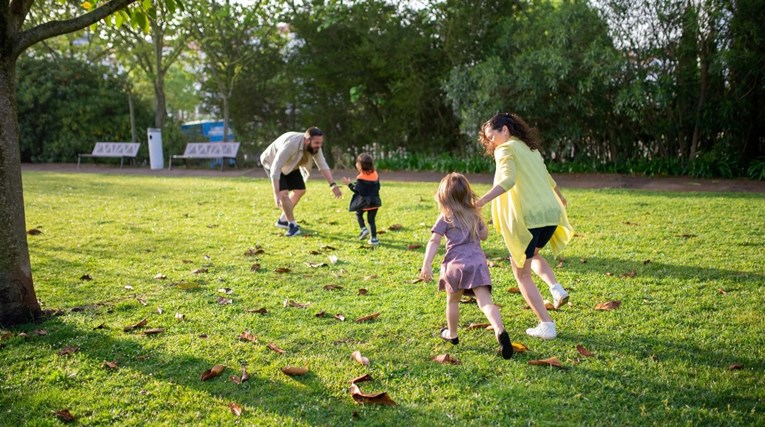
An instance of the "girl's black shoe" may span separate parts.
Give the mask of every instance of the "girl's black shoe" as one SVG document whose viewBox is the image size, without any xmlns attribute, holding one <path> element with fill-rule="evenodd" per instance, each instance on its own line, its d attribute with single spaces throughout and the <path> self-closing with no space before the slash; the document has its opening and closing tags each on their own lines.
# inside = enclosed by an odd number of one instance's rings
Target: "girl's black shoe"
<svg viewBox="0 0 765 427">
<path fill-rule="evenodd" d="M 454 345 L 456 345 L 460 342 L 458 337 L 452 338 L 448 338 L 444 337 L 444 331 L 448 331 L 448 328 L 444 327 L 443 329 L 442 327 L 439 333 L 439 336 L 441 339 Z"/>
<path fill-rule="evenodd" d="M 498 337 L 498 339 L 500 346 L 501 354 L 504 359 L 508 359 L 512 358 L 514 352 L 511 341 L 507 332 L 503 331 Z"/>
</svg>

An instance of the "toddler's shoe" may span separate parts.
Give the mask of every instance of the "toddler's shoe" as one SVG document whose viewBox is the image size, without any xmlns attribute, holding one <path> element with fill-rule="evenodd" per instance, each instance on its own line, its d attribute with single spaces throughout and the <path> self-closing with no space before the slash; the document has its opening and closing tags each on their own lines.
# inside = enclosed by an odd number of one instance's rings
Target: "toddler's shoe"
<svg viewBox="0 0 765 427">
<path fill-rule="evenodd" d="M 276 227 L 284 229 L 288 229 L 289 227 L 289 222 L 285 220 L 283 221 L 282 222 L 281 218 L 278 218 L 276 223 L 275 224 Z"/>
<path fill-rule="evenodd" d="M 288 226 L 288 230 L 285 234 L 285 236 L 290 237 L 292 237 L 301 234 L 301 232 L 300 227 L 296 224 L 289 224 Z"/>
<path fill-rule="evenodd" d="M 498 337 L 498 342 L 499 340 L 501 354 L 504 359 L 508 359 L 512 358 L 514 352 L 511 341 L 507 332 L 503 331 Z"/>
<path fill-rule="evenodd" d="M 369 231 L 368 228 L 364 227 L 360 230 L 360 232 L 358 236 L 358 240 L 363 240 L 369 235 Z"/>
<path fill-rule="evenodd" d="M 373 237 L 369 239 L 368 243 L 371 245 L 379 245 L 379 241 L 378 238 L 374 237 Z"/>
<path fill-rule="evenodd" d="M 569 294 L 565 290 L 560 284 L 557 284 L 549 288 L 553 298 L 553 306 L 557 309 L 569 302 Z"/>
<path fill-rule="evenodd" d="M 441 339 L 454 345 L 458 345 L 459 343 L 459 339 L 458 337 L 450 338 L 448 337 L 449 333 L 449 332 L 448 328 L 444 327 L 445 328 L 441 328 L 439 332 L 439 336 Z"/>
<path fill-rule="evenodd" d="M 530 328 L 525 331 L 529 336 L 536 337 L 544 339 L 552 339 L 556 338 L 557 334 L 556 329 L 555 322 L 540 322 L 538 326 L 534 328 Z"/>
</svg>

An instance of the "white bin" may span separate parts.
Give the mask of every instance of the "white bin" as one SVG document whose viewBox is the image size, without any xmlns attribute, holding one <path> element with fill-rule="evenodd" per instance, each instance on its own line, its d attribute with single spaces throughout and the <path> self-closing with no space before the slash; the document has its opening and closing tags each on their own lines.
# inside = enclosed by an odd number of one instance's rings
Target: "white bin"
<svg viewBox="0 0 765 427">
<path fill-rule="evenodd" d="M 162 136 L 161 129 L 155 128 L 147 128 L 150 163 L 151 170 L 163 169 L 164 165 L 162 141 Z"/>
</svg>

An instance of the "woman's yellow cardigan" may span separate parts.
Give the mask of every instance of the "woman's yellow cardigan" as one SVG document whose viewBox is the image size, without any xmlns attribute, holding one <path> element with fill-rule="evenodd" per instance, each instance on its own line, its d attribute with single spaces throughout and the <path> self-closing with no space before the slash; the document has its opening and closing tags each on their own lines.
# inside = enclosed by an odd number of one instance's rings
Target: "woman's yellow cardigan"
<svg viewBox="0 0 765 427">
<path fill-rule="evenodd" d="M 538 150 L 531 150 L 524 142 L 512 137 L 508 142 L 496 147 L 494 154 L 496 166 L 494 185 L 498 185 L 507 191 L 492 201 L 492 216 L 494 227 L 502 236 L 513 260 L 521 268 L 526 262 L 525 250 L 532 238 L 529 229 L 555 225 L 557 228 L 550 242 L 552 251 L 556 255 L 562 251 L 575 233 L 568 220 L 565 207 L 554 190 L 556 183 L 550 175 Z"/>
</svg>

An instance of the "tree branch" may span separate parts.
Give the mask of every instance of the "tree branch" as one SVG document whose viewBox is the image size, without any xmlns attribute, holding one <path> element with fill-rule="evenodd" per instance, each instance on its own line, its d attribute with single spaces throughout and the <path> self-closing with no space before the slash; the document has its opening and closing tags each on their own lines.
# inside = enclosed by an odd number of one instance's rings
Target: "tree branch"
<svg viewBox="0 0 765 427">
<path fill-rule="evenodd" d="M 92 11 L 78 17 L 62 21 L 51 21 L 41 24 L 26 31 L 19 33 L 14 38 L 12 45 L 12 56 L 16 57 L 27 48 L 43 40 L 60 35 L 73 32 L 84 28 L 103 19 L 108 16 L 136 1 L 137 0 L 112 0 L 107 3 L 97 8 Z"/>
<path fill-rule="evenodd" d="M 9 30 L 14 33 L 18 32 L 21 28 L 31 7 L 35 0 L 12 0 L 10 3 L 10 11 L 8 25 L 9 23 Z"/>
</svg>

